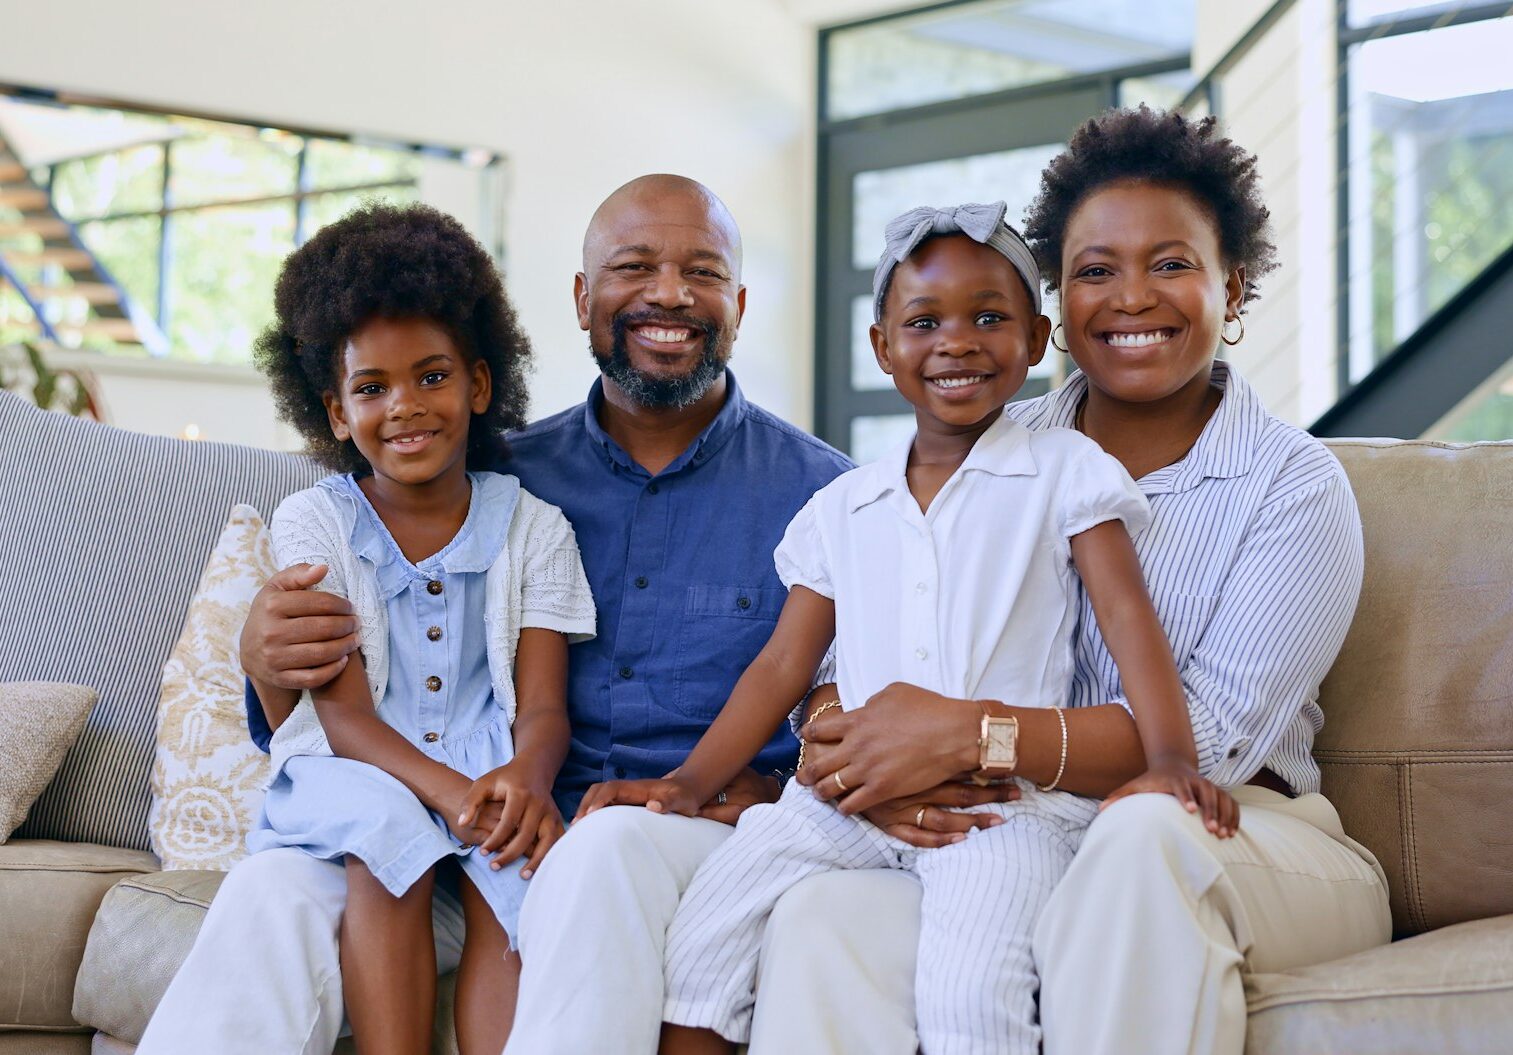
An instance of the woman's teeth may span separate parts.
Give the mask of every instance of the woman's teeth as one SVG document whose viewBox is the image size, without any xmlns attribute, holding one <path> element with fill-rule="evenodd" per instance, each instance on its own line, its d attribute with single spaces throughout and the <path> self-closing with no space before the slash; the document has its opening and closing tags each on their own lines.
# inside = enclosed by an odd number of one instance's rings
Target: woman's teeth
<svg viewBox="0 0 1513 1055">
<path fill-rule="evenodd" d="M 1137 333 L 1108 333 L 1105 338 L 1108 344 L 1117 348 L 1137 348 L 1164 342 L 1172 336 L 1173 331 L 1166 329 Z"/>
</svg>

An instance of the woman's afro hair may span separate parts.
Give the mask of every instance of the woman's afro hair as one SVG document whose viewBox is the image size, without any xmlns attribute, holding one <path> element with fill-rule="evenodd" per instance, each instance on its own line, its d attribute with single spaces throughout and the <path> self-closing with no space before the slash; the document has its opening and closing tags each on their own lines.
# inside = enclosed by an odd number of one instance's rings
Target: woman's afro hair
<svg viewBox="0 0 1513 1055">
<path fill-rule="evenodd" d="M 1256 156 L 1220 134 L 1217 120 L 1211 116 L 1193 122 L 1177 112 L 1152 110 L 1143 105 L 1136 109 L 1111 109 L 1087 121 L 1073 134 L 1067 149 L 1050 161 L 1042 175 L 1040 191 L 1027 212 L 1025 233 L 1050 290 L 1060 287 L 1063 243 L 1067 222 L 1078 206 L 1097 190 L 1115 182 L 1142 181 L 1181 188 L 1202 205 L 1215 221 L 1225 267 L 1244 266 L 1246 277 L 1245 300 L 1256 298 L 1256 281 L 1276 268 L 1276 248 L 1272 241 L 1268 210 L 1261 197 Z"/>
<path fill-rule="evenodd" d="M 253 360 L 269 377 L 279 414 L 303 435 L 309 455 L 334 471 L 364 474 L 372 470 L 352 442 L 334 439 L 322 395 L 338 391 L 342 357 L 350 336 L 372 319 L 428 319 L 446 330 L 469 362 L 487 363 L 493 390 L 487 411 L 472 416 L 466 462 L 470 469 L 492 469 L 507 452 L 503 433 L 526 423 L 527 397 L 524 374 L 530 359 L 529 343 L 506 296 L 500 276 L 489 254 L 457 220 L 425 204 L 397 205 L 371 201 L 324 228 L 285 260 L 275 287 L 275 320 L 256 341 Z"/>
</svg>

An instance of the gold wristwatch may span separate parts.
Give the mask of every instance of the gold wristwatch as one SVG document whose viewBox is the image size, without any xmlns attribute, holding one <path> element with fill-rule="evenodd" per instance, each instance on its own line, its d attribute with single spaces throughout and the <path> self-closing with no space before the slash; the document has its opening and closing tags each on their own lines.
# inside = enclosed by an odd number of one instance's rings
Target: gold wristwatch
<svg viewBox="0 0 1513 1055">
<path fill-rule="evenodd" d="M 990 713 L 986 701 L 981 701 L 983 709 L 978 742 L 979 760 L 978 772 L 974 774 L 974 780 L 984 784 L 989 778 L 988 771 L 1011 771 L 1017 766 L 1017 746 L 1018 724 L 1017 718 L 995 716 Z"/>
</svg>

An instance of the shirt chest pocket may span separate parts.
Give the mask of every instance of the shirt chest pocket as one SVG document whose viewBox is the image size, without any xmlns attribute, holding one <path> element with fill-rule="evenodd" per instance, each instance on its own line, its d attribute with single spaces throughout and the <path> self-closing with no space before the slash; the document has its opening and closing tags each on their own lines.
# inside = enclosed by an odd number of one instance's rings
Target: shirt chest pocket
<svg viewBox="0 0 1513 1055">
<path fill-rule="evenodd" d="M 1204 595 L 1170 591 L 1153 591 L 1152 600 L 1169 641 L 1179 670 L 1186 662 L 1201 640 L 1219 600 L 1218 595 Z"/>
<path fill-rule="evenodd" d="M 689 587 L 681 622 L 677 630 L 678 650 L 674 707 L 682 714 L 705 722 L 712 721 L 724 704 L 739 677 L 764 646 L 772 632 L 788 593 L 781 588 L 701 585 Z"/>
</svg>

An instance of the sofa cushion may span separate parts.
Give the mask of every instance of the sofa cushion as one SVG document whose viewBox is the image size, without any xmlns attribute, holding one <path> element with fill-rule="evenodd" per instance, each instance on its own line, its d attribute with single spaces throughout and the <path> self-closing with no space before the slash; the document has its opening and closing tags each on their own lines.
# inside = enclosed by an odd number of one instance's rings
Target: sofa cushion
<svg viewBox="0 0 1513 1055">
<path fill-rule="evenodd" d="M 1461 444 L 1385 441 L 1331 441 L 1350 478 L 1362 512 L 1365 547 L 1365 582 L 1360 604 L 1338 660 L 1321 687 L 1320 702 L 1327 719 L 1315 746 L 1327 795 L 1341 813 L 1346 831 L 1374 852 L 1388 876 L 1395 930 L 1405 935 L 1468 920 L 1513 913 L 1513 825 L 1505 806 L 1513 796 L 1513 443 Z"/>
<path fill-rule="evenodd" d="M 260 810 L 270 759 L 249 740 L 244 707 L 244 682 L 238 654 L 238 638 L 254 595 L 276 570 L 270 536 L 255 508 L 236 505 L 209 559 L 189 609 L 184 629 L 163 672 L 156 747 L 151 777 L 152 803 L 148 819 L 151 844 L 164 870 L 227 869 L 246 855 L 245 839 Z"/>
<path fill-rule="evenodd" d="M 233 503 L 246 502 L 268 516 L 284 496 L 321 478 L 323 471 L 302 458 L 230 445 L 142 435 L 37 409 L 10 392 L 0 392 L 0 573 L 0 625 L 0 681 L 64 681 L 94 686 L 101 696 L 81 735 L 17 834 L 147 849 L 148 784 L 161 672 L 208 554 Z"/>
<path fill-rule="evenodd" d="M 18 683 L 0 683 L 0 844 L 5 842 L 54 775 L 68 748 L 75 742 L 98 695 L 87 687 L 47 682 Z"/>
<path fill-rule="evenodd" d="M 1370 1052 L 1374 1055 L 1420 1055 L 1426 1051 L 1450 1055 L 1508 1051 L 1513 1020 L 1513 915 L 1496 919 L 1460 924 L 1327 963 L 1286 972 L 1250 975 L 1245 981 L 1249 1013 L 1246 1055 L 1292 1055 L 1299 1052 Z"/>
<path fill-rule="evenodd" d="M 0 1030 L 31 1027 L 62 1029 L 79 1028 L 71 1013 L 75 977 L 96 910 L 107 890 L 122 878 L 156 869 L 156 860 L 148 853 L 94 845 L 24 840 L 14 840 L 0 847 L 0 947 L 5 967 L 0 972 Z"/>
</svg>

